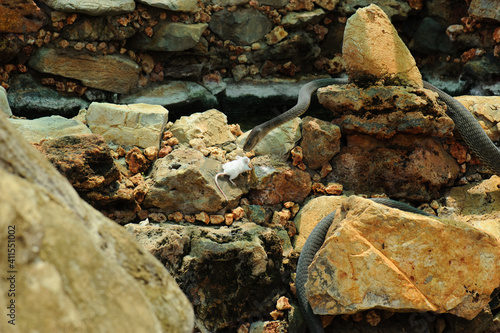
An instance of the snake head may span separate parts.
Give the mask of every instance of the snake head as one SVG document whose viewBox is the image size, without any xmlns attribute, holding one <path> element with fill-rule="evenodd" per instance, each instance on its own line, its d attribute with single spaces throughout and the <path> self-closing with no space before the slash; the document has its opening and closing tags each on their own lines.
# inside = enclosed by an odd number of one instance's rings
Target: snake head
<svg viewBox="0 0 500 333">
<path fill-rule="evenodd" d="M 245 151 L 250 151 L 258 144 L 261 139 L 261 137 L 262 129 L 258 126 L 256 126 L 250 133 L 247 138 L 243 147 L 244 152 Z"/>
</svg>

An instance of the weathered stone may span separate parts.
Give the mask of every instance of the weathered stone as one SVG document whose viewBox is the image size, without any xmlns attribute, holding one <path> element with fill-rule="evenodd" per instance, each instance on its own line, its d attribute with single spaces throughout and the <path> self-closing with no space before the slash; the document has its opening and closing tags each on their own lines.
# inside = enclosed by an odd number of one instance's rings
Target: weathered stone
<svg viewBox="0 0 500 333">
<path fill-rule="evenodd" d="M 327 182 L 337 182 L 343 184 L 345 190 L 353 190 L 357 193 L 384 193 L 394 198 L 428 202 L 439 195 L 439 189 L 454 181 L 458 175 L 459 168 L 455 159 L 445 151 L 441 143 L 433 138 L 414 135 L 398 134 L 391 139 L 379 140 L 369 136 L 361 135 L 347 135 L 347 145 L 333 158 L 332 163 L 333 170 L 327 177 Z"/>
<path fill-rule="evenodd" d="M 269 32 L 266 36 L 266 40 L 268 45 L 273 45 L 279 42 L 285 38 L 288 34 L 281 24 L 280 26 L 277 26 Z"/>
<path fill-rule="evenodd" d="M 140 172 L 145 172 L 148 168 L 150 164 L 150 163 L 139 148 L 137 147 L 133 147 L 133 148 L 129 150 L 125 156 L 125 159 L 131 173 L 133 174 L 137 174 Z"/>
<path fill-rule="evenodd" d="M 314 2 L 323 8 L 329 11 L 331 11 L 335 9 L 335 8 L 338 4 L 340 0 L 315 0 Z"/>
<path fill-rule="evenodd" d="M 310 192 L 311 188 L 311 178 L 308 173 L 295 167 L 291 167 L 286 163 L 274 160 L 268 155 L 252 159 L 253 170 L 251 172 L 251 191 L 249 197 L 253 204 L 262 205 L 272 205 L 287 201 L 298 202 L 302 202 Z"/>
<path fill-rule="evenodd" d="M 411 10 L 411 8 L 407 1 L 399 0 L 380 0 L 376 2 L 376 3 L 391 20 L 403 20 L 407 18 L 408 14 Z M 355 13 L 357 9 L 362 7 L 366 7 L 374 3 L 373 1 L 367 0 L 341 0 L 336 9 L 341 15 L 348 16 Z"/>
<path fill-rule="evenodd" d="M 46 48 L 41 48 L 30 58 L 29 65 L 33 68 L 44 73 L 49 73 L 80 80 L 87 86 L 113 92 L 126 94 L 137 85 L 140 69 L 136 62 L 126 56 L 120 55 L 95 55 L 93 56 L 81 53 L 70 51 L 66 51 L 62 53 L 54 49 Z"/>
<path fill-rule="evenodd" d="M 492 141 L 496 141 L 500 139 L 500 97 L 494 96 L 459 96 L 454 97 L 469 110 L 479 122 Z"/>
<path fill-rule="evenodd" d="M 283 7 L 288 4 L 289 4 L 289 0 L 262 0 L 258 2 L 260 3 L 258 4 L 267 5 L 268 5 L 272 7 L 279 8 Z"/>
<path fill-rule="evenodd" d="M 236 140 L 234 136 L 229 129 L 226 115 L 218 110 L 213 109 L 200 113 L 195 113 L 189 116 L 185 116 L 178 119 L 170 129 L 174 136 L 182 143 L 188 143 L 194 139 L 201 139 L 206 146 L 210 146 Z"/>
<path fill-rule="evenodd" d="M 347 20 L 344 36 L 343 49 L 343 56 L 347 73 L 351 81 L 363 83 L 363 85 L 381 80 L 387 85 L 401 85 L 419 88 L 423 87 L 422 79 L 414 59 L 388 18 L 382 9 L 374 4 L 359 10 Z"/>
<path fill-rule="evenodd" d="M 123 26 L 118 23 L 117 20 L 110 19 L 109 17 L 84 17 L 65 27 L 61 34 L 63 38 L 69 40 L 82 41 L 80 40 L 93 41 L 98 41 L 125 40 L 135 35 L 136 31 L 132 25 Z"/>
<path fill-rule="evenodd" d="M 47 18 L 45 13 L 38 7 L 34 1 L 30 0 L 3 0 L 0 4 L 0 16 L 3 20 L 0 20 L 0 33 L 32 33 L 38 31 L 44 24 Z"/>
<path fill-rule="evenodd" d="M 430 17 L 425 17 L 420 24 L 413 35 L 413 37 L 408 46 L 412 50 L 418 52 L 429 54 L 434 54 L 438 52 L 449 54 L 454 52 L 454 47 L 450 39 L 446 33 L 446 27 Z"/>
<path fill-rule="evenodd" d="M 8 102 L 7 95 L 5 88 L 4 88 L 0 86 L 0 112 L 7 116 L 11 116 L 12 114 L 12 112 L 10 106 Z"/>
<path fill-rule="evenodd" d="M 490 19 L 495 20 L 500 22 L 500 9 L 496 0 L 472 0 L 469 7 L 468 14 L 482 19 Z"/>
<path fill-rule="evenodd" d="M 206 23 L 188 24 L 173 22 L 162 22 L 155 26 L 153 35 L 150 39 L 138 34 L 132 41 L 132 44 L 139 49 L 153 51 L 183 51 L 194 47 L 199 42 L 202 35 L 208 26 Z"/>
<path fill-rule="evenodd" d="M 268 18 L 255 9 L 251 8 L 240 8 L 234 11 L 229 11 L 226 9 L 213 13 L 209 25 L 210 30 L 224 40 L 230 40 L 240 45 L 249 45 L 263 38 L 271 30 L 272 25 Z"/>
<path fill-rule="evenodd" d="M 139 104 L 123 105 L 93 102 L 89 107 L 86 118 L 90 129 L 93 133 L 103 135 L 105 139 L 119 145 L 134 146 L 145 148 L 152 146 L 159 147 L 165 126 L 168 120 L 168 110 L 158 105 Z"/>
<path fill-rule="evenodd" d="M 468 7 L 467 3 L 463 2 L 458 2 L 451 0 L 428 0 L 424 2 L 427 12 L 430 17 L 435 18 L 439 22 L 445 26 L 453 25 L 458 23 L 462 17 L 466 17 Z"/>
<path fill-rule="evenodd" d="M 319 21 L 320 19 L 326 12 L 322 9 L 318 8 L 313 11 L 309 12 L 290 12 L 285 15 L 282 19 L 281 23 L 284 27 L 288 27 L 300 25 L 305 24 L 315 23 L 315 21 Z"/>
<path fill-rule="evenodd" d="M 144 200 L 144 207 L 158 207 L 168 214 L 179 210 L 185 214 L 192 214 L 202 211 L 210 213 L 216 212 L 222 208 L 225 199 L 216 186 L 214 178 L 215 174 L 222 171 L 221 163 L 211 158 L 207 158 L 199 151 L 192 149 L 176 149 L 163 158 L 156 160 L 150 175 L 152 184 Z M 234 186 L 220 178 L 218 183 L 230 202 L 238 200 L 244 193 L 248 192 L 247 183 L 244 176 L 240 176 L 233 180 L 238 186 Z"/>
<path fill-rule="evenodd" d="M 309 269 L 309 278 L 306 284 L 306 293 L 315 313 L 332 315 L 357 312 L 374 308 L 405 312 L 409 311 L 449 313 L 471 320 L 488 304 L 492 291 L 500 285 L 500 245 L 498 239 L 466 224 L 457 221 L 431 218 L 390 208 L 359 197 L 349 197 L 337 213 L 323 246 L 318 252 Z"/>
<path fill-rule="evenodd" d="M 49 117 L 44 117 L 31 120 L 23 119 L 9 119 L 10 123 L 19 131 L 28 142 L 37 143 L 44 139 L 52 139 L 59 138 L 70 135 L 90 134 L 92 133 L 89 128 L 79 121 L 74 119 L 69 119 L 59 116 L 53 116 Z"/>
<path fill-rule="evenodd" d="M 302 62 L 306 60 L 318 57 L 321 50 L 314 39 L 308 34 L 304 32 L 299 32 L 288 35 L 288 38 L 275 45 L 269 52 L 269 59 L 280 59 L 278 60 L 286 59 L 295 62 Z"/>
<path fill-rule="evenodd" d="M 13 77 L 10 81 L 10 87 L 7 96 L 13 115 L 30 118 L 36 118 L 53 115 L 58 115 L 68 117 L 72 117 L 77 115 L 79 110 L 88 106 L 88 102 L 82 99 L 75 97 L 70 97 L 59 95 L 55 90 L 45 87 L 38 82 L 29 74 L 21 74 Z"/>
<path fill-rule="evenodd" d="M 53 9 L 62 12 L 77 13 L 81 13 L 93 16 L 109 16 L 132 12 L 135 8 L 135 2 L 132 0 L 44 0 L 45 3 Z"/>
<path fill-rule="evenodd" d="M 314 228 L 325 216 L 338 209 L 339 209 L 346 196 L 321 196 L 309 200 L 299 211 L 294 220 L 298 233 L 293 240 L 294 250 L 300 253 L 309 235 Z"/>
<path fill-rule="evenodd" d="M 331 123 L 307 116 L 302 120 L 302 140 L 300 146 L 302 146 L 304 162 L 310 169 L 318 169 L 330 161 L 332 157 L 340 151 L 340 139 L 341 135 L 339 127 Z"/>
<path fill-rule="evenodd" d="M 273 229 L 261 227 L 253 223 L 242 223 L 236 222 L 230 227 L 206 227 L 165 224 L 158 226 L 148 226 L 128 225 L 128 230 L 170 270 L 194 306 L 198 325 L 203 325 L 208 332 L 215 332 L 234 325 L 263 311 L 274 308 L 276 301 L 285 288 L 281 281 L 282 244 L 280 239 Z"/>
<path fill-rule="evenodd" d="M 195 12 L 198 8 L 196 0 L 138 0 L 138 2 L 146 4 L 150 6 L 168 10 L 172 11 L 191 12 Z"/>
<path fill-rule="evenodd" d="M 98 188 L 108 184 L 118 179 L 120 175 L 113 158 L 109 147 L 100 135 L 91 134 L 73 135 L 49 140 L 45 140 L 36 146 L 56 168 L 60 173 L 68 179 L 72 186 L 79 190 L 88 190 Z"/>
<path fill-rule="evenodd" d="M 67 181 L 52 165 L 14 130 L 4 116 L 0 114 L 0 188 L 9 190 L 0 194 L 0 228 L 6 232 L 0 239 L 0 247 L 7 248 L 7 230 L 15 230 L 16 257 L 10 269 L 16 271 L 16 292 L 15 301 L 17 313 L 15 329 L 20 332 L 65 332 L 121 331 L 176 332 L 192 332 L 194 328 L 194 315 L 192 306 L 163 265 L 134 240 L 126 231 L 85 203 Z M 0 283 L 1 290 L 10 290 L 5 268 Z M 1 332 L 10 332 L 14 326 L 2 319 L 0 326 Z M 0 251 L 1 262 L 8 263 L 7 251 Z M 9 300 L 5 292 L 0 297 L 1 304 L 8 304 Z M 18 306 L 23 303 L 22 310 Z"/>
<path fill-rule="evenodd" d="M 129 104 L 143 103 L 161 105 L 168 109 L 170 108 L 185 107 L 194 110 L 200 109 L 204 111 L 218 106 L 218 102 L 215 96 L 210 93 L 206 88 L 194 82 L 186 81 L 171 81 L 149 86 L 147 87 L 149 88 L 140 90 L 133 94 L 121 96 L 119 100 L 120 103 Z"/>
</svg>

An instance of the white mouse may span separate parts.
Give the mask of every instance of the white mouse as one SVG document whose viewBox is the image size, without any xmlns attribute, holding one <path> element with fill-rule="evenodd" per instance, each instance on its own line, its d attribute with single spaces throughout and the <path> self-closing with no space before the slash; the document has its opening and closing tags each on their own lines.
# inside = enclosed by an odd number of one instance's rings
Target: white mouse
<svg viewBox="0 0 500 333">
<path fill-rule="evenodd" d="M 230 180 L 233 185 L 237 185 L 233 181 L 238 175 L 244 172 L 249 171 L 252 169 L 249 164 L 251 160 L 247 157 L 242 157 L 238 156 L 235 160 L 227 162 L 221 166 L 223 167 L 223 173 L 217 173 L 215 176 L 215 182 L 217 187 L 223 195 L 226 201 L 228 200 L 225 194 L 220 187 L 218 183 L 218 177 L 221 176 L 228 175 Z"/>
</svg>

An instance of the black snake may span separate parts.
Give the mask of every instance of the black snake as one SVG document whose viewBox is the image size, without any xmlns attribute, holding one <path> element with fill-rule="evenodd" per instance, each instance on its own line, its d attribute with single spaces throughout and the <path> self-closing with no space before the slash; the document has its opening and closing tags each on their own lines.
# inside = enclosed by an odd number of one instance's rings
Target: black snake
<svg viewBox="0 0 500 333">
<path fill-rule="evenodd" d="M 446 103 L 448 116 L 454 121 L 456 127 L 466 144 L 475 154 L 483 164 L 487 165 L 490 170 L 500 176 L 500 151 L 485 133 L 479 123 L 464 106 L 452 97 L 424 80 L 424 88 L 437 93 L 440 99 Z M 305 286 L 308 276 L 308 268 L 317 252 L 324 242 L 328 230 L 336 212 L 332 212 L 322 219 L 310 234 L 305 243 L 301 252 L 297 267 L 296 286 L 300 309 L 311 332 L 316 333 L 324 332 L 321 320 L 313 313 L 305 293 Z M 312 81 L 304 85 L 300 90 L 297 104 L 286 112 L 254 128 L 248 136 L 244 145 L 244 151 L 250 151 L 271 131 L 281 125 L 301 115 L 308 109 L 312 95 L 318 88 L 334 84 L 348 84 L 348 79 L 330 78 Z M 423 215 L 430 215 L 413 207 L 399 202 L 387 199 L 371 199 L 374 201 L 395 208 Z"/>
</svg>

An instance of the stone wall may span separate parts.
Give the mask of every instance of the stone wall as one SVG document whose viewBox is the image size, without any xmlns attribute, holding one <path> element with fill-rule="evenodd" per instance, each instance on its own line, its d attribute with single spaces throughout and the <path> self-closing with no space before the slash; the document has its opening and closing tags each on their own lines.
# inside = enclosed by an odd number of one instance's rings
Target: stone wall
<svg viewBox="0 0 500 333">
<path fill-rule="evenodd" d="M 388 14 L 403 40 L 409 46 L 425 79 L 454 94 L 477 92 L 486 95 L 499 93 L 500 59 L 500 16 L 495 0 L 450 1 L 432 0 L 383 0 L 375 1 L 353 0 L 203 0 L 144 0 L 100 1 L 98 7 L 94 1 L 48 0 L 34 2 L 30 0 L 4 0 L 0 6 L 0 16 L 7 18 L 0 22 L 0 84 L 9 91 L 9 101 L 14 114 L 34 118 L 49 114 L 72 115 L 93 101 L 132 103 L 138 99 L 157 98 L 156 103 L 172 109 L 188 106 L 195 112 L 218 106 L 222 97 L 215 98 L 227 84 L 247 78 L 259 79 L 273 77 L 294 78 L 308 74 L 334 75 L 343 71 L 342 42 L 346 20 L 358 8 L 375 2 Z M 166 86 L 152 95 L 157 86 Z M 30 99 L 39 98 L 30 105 Z"/>
</svg>

